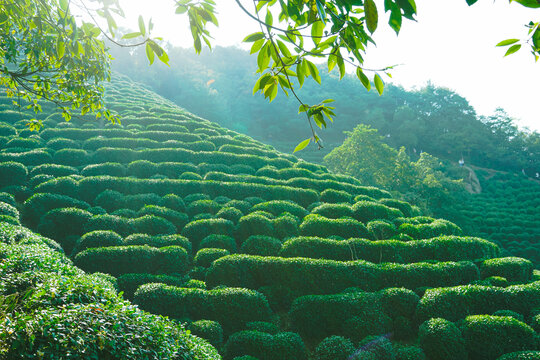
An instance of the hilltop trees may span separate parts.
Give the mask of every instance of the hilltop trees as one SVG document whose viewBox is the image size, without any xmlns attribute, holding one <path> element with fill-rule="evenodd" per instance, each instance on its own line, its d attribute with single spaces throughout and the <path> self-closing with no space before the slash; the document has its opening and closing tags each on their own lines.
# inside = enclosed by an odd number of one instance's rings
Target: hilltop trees
<svg viewBox="0 0 540 360">
<path fill-rule="evenodd" d="M 398 152 L 383 142 L 383 137 L 378 134 L 377 130 L 361 124 L 355 128 L 353 132 L 347 132 L 348 137 L 341 146 L 334 148 L 324 159 L 325 164 L 335 172 L 353 176 L 359 179 L 363 184 L 376 186 L 403 194 L 406 200 L 427 210 L 436 213 L 446 204 L 452 201 L 454 195 L 464 191 L 457 180 L 452 180 L 441 171 L 442 163 L 435 157 L 425 152 L 421 153 L 419 159 L 413 163 L 402 146 Z"/>
</svg>

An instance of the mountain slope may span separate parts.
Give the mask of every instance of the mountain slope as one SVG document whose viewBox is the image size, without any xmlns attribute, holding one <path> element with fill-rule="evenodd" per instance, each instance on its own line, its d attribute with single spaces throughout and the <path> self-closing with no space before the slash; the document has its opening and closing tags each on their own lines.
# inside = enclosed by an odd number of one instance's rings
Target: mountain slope
<svg viewBox="0 0 540 360">
<path fill-rule="evenodd" d="M 357 350 L 356 358 L 424 359 L 435 359 L 443 347 L 473 359 L 493 359 L 514 351 L 537 351 L 540 298 L 540 283 L 530 261 L 518 258 L 500 258 L 500 247 L 483 239 L 464 236 L 461 229 L 449 221 L 422 216 L 406 202 L 392 199 L 388 192 L 361 184 L 354 178 L 332 174 L 323 166 L 305 162 L 252 139 L 195 116 L 117 74 L 107 93 L 107 102 L 124 117 L 121 127 L 78 118 L 64 124 L 58 114 L 44 114 L 46 129 L 37 134 L 26 131 L 20 114 L 4 111 L 0 157 L 0 198 L 3 221 L 20 222 L 34 230 L 57 241 L 78 267 L 90 273 L 103 272 L 116 277 L 118 290 L 145 310 L 185 322 L 193 333 L 209 340 L 227 360 L 250 354 L 259 359 L 346 359 Z"/>
</svg>

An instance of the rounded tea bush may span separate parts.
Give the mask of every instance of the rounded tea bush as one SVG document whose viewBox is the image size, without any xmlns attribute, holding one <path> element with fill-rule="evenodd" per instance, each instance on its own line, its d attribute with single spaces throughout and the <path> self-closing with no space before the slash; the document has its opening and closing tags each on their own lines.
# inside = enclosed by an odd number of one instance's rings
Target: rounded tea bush
<svg viewBox="0 0 540 360">
<path fill-rule="evenodd" d="M 17 162 L 2 162 L 0 165 L 0 188 L 8 186 L 16 185 L 20 185 L 25 184 L 28 173 L 27 167 L 22 164 Z"/>
<path fill-rule="evenodd" d="M 439 318 L 433 318 L 423 323 L 419 329 L 419 343 L 427 357 L 431 360 L 460 360 L 467 359 L 467 350 L 465 344 L 465 340 L 459 328 L 451 322 L 447 320 Z"/>
<path fill-rule="evenodd" d="M 364 223 L 368 223 L 369 221 L 381 219 L 386 220 L 391 220 L 398 217 L 402 217 L 403 215 L 401 211 L 387 206 L 377 202 L 367 201 L 359 201 L 353 205 L 354 218 Z"/>
<path fill-rule="evenodd" d="M 301 236 L 313 236 L 326 237 L 337 236 L 345 239 L 352 238 L 366 238 L 369 234 L 365 225 L 356 220 L 351 218 L 329 219 L 320 215 L 312 214 L 305 217 L 299 228 Z"/>
<path fill-rule="evenodd" d="M 132 229 L 134 233 L 143 233 L 151 235 L 159 235 L 176 234 L 176 228 L 173 223 L 161 217 L 153 215 L 144 215 L 144 216 L 131 220 L 129 224 Z"/>
<path fill-rule="evenodd" d="M 0 215 L 3 215 L 12 217 L 18 220 L 19 218 L 19 211 L 17 210 L 15 206 L 11 205 L 8 203 L 0 201 Z"/>
<path fill-rule="evenodd" d="M 264 216 L 257 214 L 250 214 L 242 217 L 239 221 L 235 232 L 237 241 L 243 242 L 244 240 L 253 235 L 259 235 L 272 236 L 274 232 L 273 221 Z"/>
<path fill-rule="evenodd" d="M 200 337 L 206 340 L 216 347 L 220 346 L 223 341 L 223 330 L 221 326 L 218 322 L 210 320 L 199 320 L 191 323 L 188 328 L 193 335 Z"/>
<path fill-rule="evenodd" d="M 123 241 L 121 236 L 114 232 L 109 230 L 99 230 L 86 233 L 78 240 L 73 251 L 73 255 L 74 255 L 89 248 L 96 248 L 114 246 L 119 246 L 123 245 Z"/>
<path fill-rule="evenodd" d="M 226 219 L 231 221 L 236 224 L 237 224 L 240 219 L 240 218 L 245 215 L 239 209 L 232 207 L 224 207 L 218 211 L 216 215 L 216 217 Z"/>
<path fill-rule="evenodd" d="M 462 325 L 462 330 L 469 356 L 469 360 L 496 359 L 500 356 L 512 352 L 536 349 L 537 344 L 536 333 L 530 326 L 512 317 L 502 316 L 478 315 L 467 316 Z"/>
<path fill-rule="evenodd" d="M 533 263 L 529 260 L 516 257 L 506 257 L 504 258 L 498 258 L 485 260 L 480 267 L 482 278 L 486 278 L 492 276 L 498 276 L 506 278 L 509 281 L 514 282 L 525 283 L 531 280 L 533 273 Z"/>
<path fill-rule="evenodd" d="M 242 243 L 240 250 L 241 253 L 252 255 L 267 256 L 278 256 L 282 246 L 280 240 L 269 236 L 257 235 L 252 235 Z"/>
<path fill-rule="evenodd" d="M 161 198 L 159 205 L 179 212 L 185 212 L 185 204 L 181 197 L 175 194 L 167 194 Z"/>
<path fill-rule="evenodd" d="M 326 203 L 350 203 L 352 200 L 352 196 L 347 192 L 339 190 L 331 189 L 325 189 L 327 190 L 322 191 L 320 195 L 320 201 Z"/>
<path fill-rule="evenodd" d="M 236 242 L 234 238 L 230 236 L 214 234 L 210 234 L 202 240 L 200 244 L 200 248 L 215 248 L 228 250 L 231 253 L 236 253 L 237 249 Z"/>
<path fill-rule="evenodd" d="M 348 360 L 355 351 L 355 347 L 350 340 L 341 336 L 332 336 L 327 338 L 326 338 L 319 343 L 315 350 L 313 357 L 314 360 Z"/>
<path fill-rule="evenodd" d="M 194 258 L 194 266 L 201 266 L 207 268 L 211 266 L 214 261 L 222 257 L 226 256 L 230 254 L 227 250 L 223 249 L 211 248 L 203 248 L 198 251 Z"/>
<path fill-rule="evenodd" d="M 263 332 L 271 334 L 277 334 L 279 331 L 279 327 L 274 324 L 269 322 L 261 321 L 252 321 L 254 322 L 249 322 L 245 325 L 247 330 L 251 330 Z"/>
</svg>

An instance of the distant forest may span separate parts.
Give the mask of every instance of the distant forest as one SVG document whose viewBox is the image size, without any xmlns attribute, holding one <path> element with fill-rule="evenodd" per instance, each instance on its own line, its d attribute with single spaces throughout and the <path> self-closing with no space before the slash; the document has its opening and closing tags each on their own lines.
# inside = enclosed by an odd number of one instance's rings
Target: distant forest
<svg viewBox="0 0 540 360">
<path fill-rule="evenodd" d="M 383 96 L 365 90 L 355 77 L 346 77 L 339 82 L 337 74 L 321 70 L 324 86 L 319 86 L 311 81 L 305 83 L 301 93 L 306 102 L 314 104 L 326 98 L 335 99 L 337 120 L 327 128 L 318 131 L 326 147 L 319 152 L 313 145 L 297 155 L 311 161 L 321 162 L 323 157 L 345 140 L 344 131 L 350 131 L 360 123 L 371 125 L 383 135 L 387 144 L 395 148 L 405 146 L 412 159 L 418 158 L 421 152 L 427 152 L 440 158 L 455 162 L 462 158 L 467 162 L 478 166 L 516 172 L 524 171 L 528 176 L 534 177 L 540 170 L 540 134 L 526 129 L 520 129 L 510 115 L 499 109 L 490 117 L 479 116 L 465 98 L 450 90 L 429 84 L 420 90 L 408 91 L 399 86 L 387 85 Z M 245 51 L 235 48 L 216 47 L 213 52 L 205 51 L 198 57 L 191 49 L 171 48 L 169 52 L 171 60 L 169 69 L 161 63 L 150 66 L 143 51 L 136 49 L 130 53 L 113 47 L 112 52 L 115 59 L 113 65 L 115 69 L 148 86 L 161 95 L 192 112 L 231 129 L 248 134 L 254 138 L 268 143 L 285 152 L 292 152 L 296 144 L 311 134 L 304 115 L 297 115 L 298 103 L 293 99 L 280 95 L 270 104 L 260 95 L 252 96 L 252 89 L 256 76 L 252 73 L 256 59 Z"/>
</svg>

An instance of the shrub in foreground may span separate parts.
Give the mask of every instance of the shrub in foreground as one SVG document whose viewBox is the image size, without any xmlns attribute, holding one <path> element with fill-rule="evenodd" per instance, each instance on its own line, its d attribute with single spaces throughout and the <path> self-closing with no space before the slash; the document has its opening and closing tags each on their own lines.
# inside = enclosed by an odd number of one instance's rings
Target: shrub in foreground
<svg viewBox="0 0 540 360">
<path fill-rule="evenodd" d="M 461 332 L 457 326 L 451 322 L 447 320 L 439 318 L 434 318 L 425 322 L 420 326 L 419 333 L 419 343 L 428 358 L 434 360 L 460 360 L 467 359 L 467 351 L 465 345 L 465 341 Z"/>
<path fill-rule="evenodd" d="M 264 321 L 269 320 L 270 310 L 268 303 L 264 296 L 258 292 L 251 290 L 236 288 L 227 288 L 208 290 L 193 288 L 182 288 L 160 284 L 147 284 L 140 287 L 135 293 L 134 301 L 144 310 L 182 320 L 190 319 L 194 321 L 204 319 L 217 321 L 222 325 L 226 335 L 244 328 L 246 323 L 253 321 Z"/>
<path fill-rule="evenodd" d="M 518 351 L 533 350 L 537 350 L 536 335 L 533 329 L 526 324 L 512 317 L 481 315 L 473 315 L 467 317 L 462 325 L 462 330 L 470 360 L 494 360 L 504 354 Z"/>
</svg>

